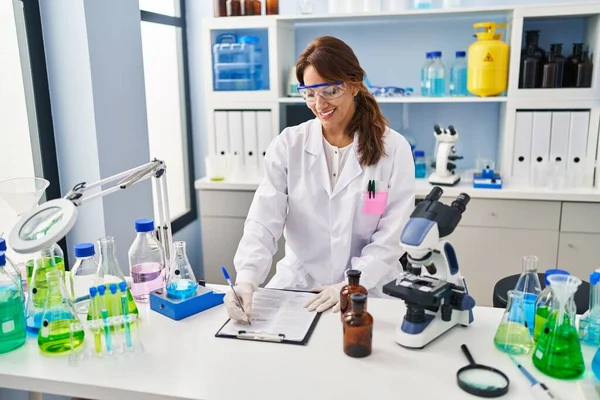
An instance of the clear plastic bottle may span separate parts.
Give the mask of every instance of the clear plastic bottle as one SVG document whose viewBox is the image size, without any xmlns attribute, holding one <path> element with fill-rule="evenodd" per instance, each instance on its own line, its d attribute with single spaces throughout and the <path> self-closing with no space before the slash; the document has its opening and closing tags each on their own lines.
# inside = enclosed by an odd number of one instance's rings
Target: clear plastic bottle
<svg viewBox="0 0 600 400">
<path fill-rule="evenodd" d="M 140 219 L 135 222 L 135 228 L 137 232 L 137 236 L 129 250 L 129 260 L 130 270 L 133 281 L 131 290 L 136 301 L 141 302 L 148 302 L 150 292 L 165 288 L 165 275 L 164 252 L 161 243 L 154 237 L 154 222 L 150 219 Z"/>
<path fill-rule="evenodd" d="M 534 329 L 534 340 L 536 341 L 542 331 L 552 309 L 553 293 L 550 287 L 548 278 L 554 274 L 571 275 L 568 271 L 557 269 L 550 269 L 545 272 L 545 276 L 544 278 L 546 286 L 537 299 L 535 306 L 536 314 L 535 312 Z"/>
<path fill-rule="evenodd" d="M 428 81 L 429 95 L 436 97 L 445 96 L 446 92 L 446 69 L 441 59 L 442 55 L 442 51 L 436 51 L 432 53 L 432 62 L 428 70 Z"/>
<path fill-rule="evenodd" d="M 166 287 L 168 297 L 182 300 L 192 297 L 196 292 L 198 285 L 190 263 L 186 253 L 186 243 L 183 241 L 178 241 L 174 243 L 174 249 L 175 253 L 173 262 L 170 268 L 169 276 Z"/>
<path fill-rule="evenodd" d="M 456 51 L 456 59 L 451 69 L 449 91 L 451 96 L 465 96 L 468 94 L 467 89 L 467 72 L 466 51 Z"/>
<path fill-rule="evenodd" d="M 514 290 L 523 293 L 523 303 L 522 307 L 524 312 L 527 325 L 531 335 L 533 336 L 535 313 L 535 305 L 538 297 L 541 293 L 541 286 L 537 272 L 537 267 L 539 259 L 533 255 L 523 256 L 522 263 L 522 272 L 518 280 Z"/>
<path fill-rule="evenodd" d="M 415 178 L 426 178 L 427 172 L 427 168 L 424 151 L 420 150 L 415 150 L 414 153 L 415 174 Z"/>
<path fill-rule="evenodd" d="M 432 54 L 433 53 L 430 52 L 426 53 L 426 60 L 421 69 L 421 95 L 424 96 L 429 96 L 428 76 L 429 66 L 431 65 L 432 61 Z"/>
<path fill-rule="evenodd" d="M 10 271 L 10 267 L 6 265 L 6 257 L 4 252 L 0 252 L 0 353 L 6 353 L 22 346 L 26 340 L 26 330 L 23 295 L 20 283 L 14 280 L 14 274 Z"/>
<path fill-rule="evenodd" d="M 78 314 L 87 314 L 89 305 L 89 288 L 96 284 L 96 278 L 98 271 L 98 265 L 94 259 L 95 251 L 93 243 L 82 243 L 74 246 L 74 253 L 76 260 L 74 267 L 69 273 L 69 280 L 68 291 L 71 299 Z"/>
</svg>

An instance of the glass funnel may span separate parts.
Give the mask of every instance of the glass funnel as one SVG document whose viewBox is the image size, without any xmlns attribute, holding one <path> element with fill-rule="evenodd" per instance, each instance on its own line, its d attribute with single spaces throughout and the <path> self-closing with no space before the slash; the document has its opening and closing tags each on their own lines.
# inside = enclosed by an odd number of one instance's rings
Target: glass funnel
<svg viewBox="0 0 600 400">
<path fill-rule="evenodd" d="M 48 291 L 42 315 L 42 324 L 39 330 L 38 337 L 38 346 L 42 352 L 53 354 L 62 353 L 66 352 L 81 345 L 84 339 L 84 332 L 79 321 L 74 307 L 66 291 L 61 274 L 56 268 L 47 272 Z M 71 333 L 72 326 L 79 326 L 77 332 Z"/>
<path fill-rule="evenodd" d="M 107 293 L 109 290 L 109 285 L 112 283 L 119 285 L 120 282 L 126 282 L 124 275 L 120 267 L 116 254 L 116 246 L 114 237 L 104 237 L 98 240 L 99 256 L 99 265 L 95 283 L 97 285 L 105 285 Z M 137 316 L 139 312 L 129 288 L 127 290 L 129 313 Z M 110 317 L 115 316 L 122 315 L 121 309 L 113 309 L 112 302 L 108 307 L 108 312 Z M 92 320 L 92 314 L 88 312 L 87 320 Z"/>
<path fill-rule="evenodd" d="M 533 363 L 535 367 L 548 376 L 560 379 L 570 379 L 579 377 L 585 370 L 585 366 L 577 330 L 573 320 L 573 309 L 570 304 L 575 293 L 582 281 L 574 276 L 560 275 L 553 275 L 548 278 L 554 297 L 552 309 L 544 328 L 539 337 L 533 355 Z"/>
<path fill-rule="evenodd" d="M 4 200 L 15 212 L 19 216 L 32 210 L 38 203 L 44 192 L 49 185 L 49 181 L 41 178 L 29 177 L 25 178 L 17 178 L 5 180 L 0 182 L 0 198 Z"/>
<path fill-rule="evenodd" d="M 186 243 L 183 241 L 178 241 L 173 244 L 175 252 L 174 259 L 171 265 L 166 287 L 168 297 L 181 300 L 192 297 L 196 292 L 198 284 L 186 253 Z"/>
<path fill-rule="evenodd" d="M 507 293 L 508 300 L 507 305 L 500 324 L 495 334 L 494 341 L 495 347 L 506 353 L 513 355 L 521 355 L 529 353 L 533 346 L 533 339 L 528 328 L 525 313 L 523 307 L 524 292 L 512 290 Z"/>
<path fill-rule="evenodd" d="M 522 263 L 522 272 L 518 280 L 514 290 L 523 293 L 523 308 L 529 331 L 532 337 L 534 333 L 535 307 L 537 299 L 541 292 L 541 286 L 537 272 L 538 261 L 538 257 L 533 255 L 523 256 Z"/>
</svg>

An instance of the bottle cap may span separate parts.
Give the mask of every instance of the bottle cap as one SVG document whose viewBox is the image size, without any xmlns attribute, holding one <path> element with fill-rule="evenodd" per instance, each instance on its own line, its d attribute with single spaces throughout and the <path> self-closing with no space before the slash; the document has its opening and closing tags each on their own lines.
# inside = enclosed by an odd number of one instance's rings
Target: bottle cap
<svg viewBox="0 0 600 400">
<path fill-rule="evenodd" d="M 89 290 L 90 297 L 95 297 L 98 291 L 96 287 L 90 287 Z"/>
<path fill-rule="evenodd" d="M 346 272 L 347 277 L 359 278 L 361 275 L 361 271 L 359 270 L 353 269 L 351 269 Z"/>
<path fill-rule="evenodd" d="M 432 51 L 432 56 L 435 57 L 442 57 L 442 52 L 440 51 L 434 51 L 433 53 Z"/>
<path fill-rule="evenodd" d="M 116 283 L 111 283 L 109 286 L 110 293 L 112 294 L 116 294 L 118 288 Z"/>
<path fill-rule="evenodd" d="M 105 294 L 106 290 L 106 286 L 104 285 L 100 285 L 98 288 L 98 292 L 100 296 L 103 296 Z"/>
<path fill-rule="evenodd" d="M 550 270 L 546 270 L 545 273 L 544 280 L 546 285 L 549 285 L 549 282 L 548 277 L 554 275 L 570 275 L 570 272 L 560 269 L 548 269 Z"/>
<path fill-rule="evenodd" d="M 6 240 L 4 238 L 0 238 L 0 251 L 4 252 L 8 251 L 7 250 Z"/>
<path fill-rule="evenodd" d="M 432 52 L 427 52 L 426 54 L 426 58 L 432 58 L 433 54 Z"/>
<path fill-rule="evenodd" d="M 593 285 L 597 285 L 600 280 L 600 272 L 597 270 L 590 274 L 590 284 Z"/>
<path fill-rule="evenodd" d="M 125 281 L 121 281 L 119 284 L 119 288 L 121 292 L 125 292 L 127 289 L 127 283 Z"/>
<path fill-rule="evenodd" d="M 6 264 L 6 255 L 4 251 L 3 251 L 1 252 L 0 253 L 0 267 L 5 266 Z"/>
<path fill-rule="evenodd" d="M 425 155 L 424 151 L 420 150 L 415 150 L 414 155 L 416 157 L 424 157 Z"/>
<path fill-rule="evenodd" d="M 366 303 L 367 299 L 367 297 L 365 294 L 359 293 L 355 293 L 350 296 L 352 302 L 355 303 L 362 304 Z"/>
<path fill-rule="evenodd" d="M 456 57 L 464 57 L 466 56 L 466 52 L 464 51 L 456 51 Z"/>
<path fill-rule="evenodd" d="M 139 219 L 135 221 L 135 228 L 136 232 L 150 232 L 154 231 L 154 221 L 151 219 Z"/>
<path fill-rule="evenodd" d="M 75 257 L 79 258 L 90 257 L 95 255 L 94 243 L 81 243 L 74 246 L 74 251 Z"/>
</svg>

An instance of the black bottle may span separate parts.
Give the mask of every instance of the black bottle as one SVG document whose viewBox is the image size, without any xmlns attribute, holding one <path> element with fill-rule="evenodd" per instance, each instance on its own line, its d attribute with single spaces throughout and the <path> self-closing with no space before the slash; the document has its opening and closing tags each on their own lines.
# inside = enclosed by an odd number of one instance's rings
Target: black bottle
<svg viewBox="0 0 600 400">
<path fill-rule="evenodd" d="M 563 82 L 563 87 L 576 87 L 578 65 L 581 63 L 583 55 L 583 43 L 573 43 L 573 54 L 568 57 L 565 64 L 565 68 Z"/>
<path fill-rule="evenodd" d="M 534 45 L 530 45 L 528 48 L 528 52 L 526 56 L 523 60 L 521 66 L 521 79 L 519 87 L 524 88 L 532 88 L 541 87 L 541 83 L 540 68 L 541 60 L 536 54 L 536 49 Z"/>
<path fill-rule="evenodd" d="M 551 43 L 549 61 L 551 57 L 557 66 L 556 77 L 556 82 L 555 87 L 562 87 L 564 78 L 564 73 L 566 58 L 562 53 L 562 46 L 561 42 L 556 44 L 552 44 Z"/>
<path fill-rule="evenodd" d="M 581 62 L 578 64 L 577 69 L 576 87 L 580 87 L 587 88 L 591 87 L 592 80 L 593 64 L 589 58 L 588 51 L 584 51 L 583 53 Z"/>
<path fill-rule="evenodd" d="M 542 88 L 555 88 L 557 80 L 558 66 L 554 59 L 554 55 L 550 54 L 549 59 L 543 67 Z"/>
<path fill-rule="evenodd" d="M 521 52 L 521 68 L 525 60 L 529 55 L 530 57 L 529 51 L 530 47 L 533 47 L 533 54 L 539 61 L 537 65 L 538 70 L 536 74 L 536 81 L 533 87 L 539 88 L 542 84 L 543 66 L 546 63 L 547 59 L 546 51 L 539 47 L 539 42 L 540 30 L 530 30 L 526 32 L 525 46 Z M 519 82 L 522 83 L 524 80 L 523 76 L 524 72 L 522 67 L 521 69 Z"/>
</svg>

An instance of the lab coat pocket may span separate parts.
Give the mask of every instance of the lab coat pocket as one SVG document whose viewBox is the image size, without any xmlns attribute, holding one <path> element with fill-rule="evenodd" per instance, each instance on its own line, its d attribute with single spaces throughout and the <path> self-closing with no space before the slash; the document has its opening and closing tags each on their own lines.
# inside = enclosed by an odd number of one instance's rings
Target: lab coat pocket
<svg viewBox="0 0 600 400">
<path fill-rule="evenodd" d="M 371 214 L 382 215 L 384 212 L 387 204 L 388 192 L 376 192 L 370 199 L 368 191 L 363 194 L 363 203 L 362 212 L 365 214 Z"/>
</svg>

